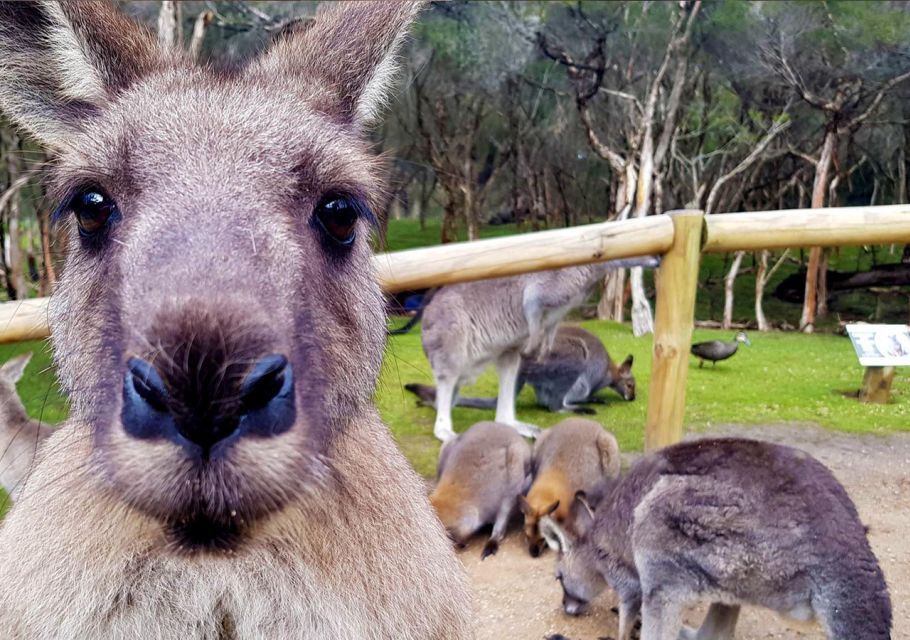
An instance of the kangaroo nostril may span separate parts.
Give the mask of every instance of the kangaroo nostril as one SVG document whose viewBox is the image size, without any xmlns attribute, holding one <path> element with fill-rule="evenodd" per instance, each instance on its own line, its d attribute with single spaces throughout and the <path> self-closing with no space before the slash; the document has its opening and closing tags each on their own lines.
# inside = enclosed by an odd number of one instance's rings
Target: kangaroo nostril
<svg viewBox="0 0 910 640">
<path fill-rule="evenodd" d="M 165 411 L 168 394 L 163 382 L 156 369 L 147 361 L 134 357 L 128 361 L 127 366 L 129 374 L 127 383 L 131 383 L 133 388 L 137 394 L 157 411 Z"/>
<path fill-rule="evenodd" d="M 287 389 L 290 373 L 289 362 L 285 356 L 278 354 L 273 354 L 262 359 L 255 365 L 244 381 L 241 389 L 243 405 L 246 413 L 264 408 L 275 398 Z"/>
</svg>

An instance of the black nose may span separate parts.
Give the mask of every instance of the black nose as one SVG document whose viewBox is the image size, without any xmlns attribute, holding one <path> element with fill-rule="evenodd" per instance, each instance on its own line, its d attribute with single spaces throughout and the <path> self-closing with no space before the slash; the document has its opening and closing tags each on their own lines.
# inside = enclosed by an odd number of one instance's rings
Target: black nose
<svg viewBox="0 0 910 640">
<path fill-rule="evenodd" d="M 182 445 L 189 445 L 206 457 L 221 444 L 246 435 L 269 436 L 287 431 L 295 423 L 294 386 L 292 367 L 284 355 L 274 354 L 257 361 L 238 387 L 223 389 L 223 396 L 215 390 L 200 394 L 198 389 L 168 389 L 154 365 L 137 357 L 128 360 L 123 389 L 122 425 L 128 434 L 142 439 L 165 438 Z"/>
</svg>

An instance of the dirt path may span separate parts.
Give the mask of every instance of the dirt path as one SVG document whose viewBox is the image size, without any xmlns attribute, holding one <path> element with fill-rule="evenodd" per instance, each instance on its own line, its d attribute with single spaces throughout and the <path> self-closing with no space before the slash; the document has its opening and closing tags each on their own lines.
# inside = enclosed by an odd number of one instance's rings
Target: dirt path
<svg viewBox="0 0 910 640">
<path fill-rule="evenodd" d="M 730 426 L 714 430 L 709 435 L 740 435 L 796 446 L 809 452 L 830 467 L 849 492 L 870 532 L 871 543 L 886 575 L 894 608 L 894 640 L 910 640 L 910 434 L 881 437 L 836 434 L 812 427 L 774 426 L 755 428 Z M 561 591 L 553 576 L 553 555 L 549 553 L 538 559 L 532 559 L 527 553 L 519 531 L 511 535 L 496 556 L 483 562 L 479 558 L 482 541 L 476 542 L 462 552 L 461 557 L 473 582 L 478 618 L 477 640 L 538 640 L 552 633 L 561 633 L 574 640 L 593 640 L 616 637 L 617 615 L 610 610 L 616 604 L 612 594 L 605 595 L 594 605 L 592 614 L 579 618 L 567 617 L 560 610 Z M 824 640 L 824 634 L 816 626 L 798 628 L 763 609 L 745 609 L 738 628 L 737 640 L 756 640 L 770 638 L 798 638 L 810 640 Z M 700 619 L 701 610 L 693 610 L 686 621 L 694 626 Z"/>
</svg>

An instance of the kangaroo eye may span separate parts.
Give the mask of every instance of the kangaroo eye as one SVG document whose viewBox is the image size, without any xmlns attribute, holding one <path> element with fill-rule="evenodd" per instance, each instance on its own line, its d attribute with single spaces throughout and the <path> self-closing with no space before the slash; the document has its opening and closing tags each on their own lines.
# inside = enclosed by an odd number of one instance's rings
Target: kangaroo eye
<svg viewBox="0 0 910 640">
<path fill-rule="evenodd" d="M 325 196 L 317 205 L 314 211 L 315 217 L 321 227 L 330 238 L 339 244 L 344 245 L 352 244 L 356 236 L 356 224 L 365 206 L 361 201 L 345 196 Z"/>
<path fill-rule="evenodd" d="M 87 188 L 76 193 L 69 202 L 68 207 L 75 215 L 80 234 L 84 237 L 93 237 L 105 229 L 118 213 L 117 206 L 113 199 L 100 188 Z"/>
</svg>

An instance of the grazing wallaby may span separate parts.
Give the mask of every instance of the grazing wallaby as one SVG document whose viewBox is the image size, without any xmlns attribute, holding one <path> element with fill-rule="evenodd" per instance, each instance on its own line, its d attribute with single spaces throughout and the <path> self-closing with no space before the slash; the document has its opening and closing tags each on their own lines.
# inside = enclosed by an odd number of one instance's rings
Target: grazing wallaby
<svg viewBox="0 0 910 640">
<path fill-rule="evenodd" d="M 604 388 L 613 388 L 625 401 L 635 400 L 635 380 L 632 372 L 633 358 L 631 354 L 618 366 L 609 356 L 601 341 L 593 334 L 579 327 L 568 325 L 560 325 L 556 332 L 553 345 L 549 352 L 537 358 L 522 356 L 515 391 L 516 397 L 526 383 L 533 387 L 539 404 L 554 412 L 572 412 L 586 415 L 595 414 L 594 410 L 580 405 L 588 403 L 604 403 L 602 399 L 593 394 Z M 411 383 L 405 385 L 405 389 L 418 395 L 420 404 L 436 407 L 436 388 L 430 385 Z M 483 409 L 494 409 L 498 399 L 457 396 L 455 406 Z"/>
<path fill-rule="evenodd" d="M 710 639 L 732 640 L 740 604 L 759 605 L 806 622 L 816 617 L 832 640 L 889 640 L 891 625 L 891 604 L 886 584 L 852 500 L 830 471 L 807 453 L 784 446 L 742 439 L 718 439 L 683 443 L 649 455 L 634 465 L 629 474 L 607 491 L 594 514 L 589 511 L 581 495 L 573 506 L 577 534 L 573 535 L 549 517 L 539 523 L 548 542 L 560 551 L 556 574 L 564 589 L 563 608 L 569 614 L 581 613 L 608 583 L 620 596 L 620 640 L 628 640 L 639 609 L 642 616 L 642 640 Z M 680 633 L 683 608 L 703 598 L 714 602 L 700 630 Z"/>
<path fill-rule="evenodd" d="M 60 378 L 72 401 L 71 418 L 46 443 L 0 532 L 0 627 L 4 638 L 134 638 L 239 640 L 265 638 L 467 638 L 473 635 L 464 573 L 419 481 L 371 405 L 385 341 L 383 298 L 371 270 L 370 224 L 383 187 L 364 128 L 382 102 L 400 42 L 419 7 L 403 2 L 331 3 L 307 28 L 288 33 L 245 67 L 222 71 L 158 49 L 155 38 L 104 2 L 0 2 L 0 109 L 56 152 L 48 194 L 60 204 L 54 216 L 69 228 L 69 255 L 51 307 L 51 329 Z"/>
<path fill-rule="evenodd" d="M 453 436 L 451 410 L 460 386 L 468 384 L 491 363 L 496 366 L 499 382 L 495 421 L 515 426 L 524 435 L 535 437 L 539 431 L 536 427 L 518 422 L 515 415 L 515 389 L 522 355 L 536 357 L 547 353 L 553 345 L 558 324 L 571 309 L 583 303 L 608 270 L 628 266 L 654 266 L 659 261 L 655 258 L 615 261 L 446 286 L 437 291 L 423 313 L 422 344 L 431 366 L 436 384 L 436 419 L 433 434 L 443 441 Z"/>
<path fill-rule="evenodd" d="M 483 525 L 493 524 L 492 533 L 482 552 L 482 559 L 496 553 L 517 506 L 517 500 L 530 483 L 531 465 L 531 447 L 511 426 L 493 422 L 478 422 L 461 435 L 446 441 L 440 453 L 436 486 L 430 496 L 430 501 L 453 541 L 462 546 Z"/>
<path fill-rule="evenodd" d="M 535 476 L 527 496 L 519 497 L 519 506 L 524 516 L 524 531 L 528 541 L 530 555 L 537 558 L 546 546 L 537 526 L 541 518 L 548 516 L 574 533 L 568 517 L 575 495 L 580 491 L 590 495 L 607 479 L 618 477 L 620 470 L 619 448 L 615 437 L 597 423 L 587 419 L 569 418 L 542 432 L 534 446 L 533 460 Z"/>
<path fill-rule="evenodd" d="M 54 431 L 50 427 L 30 418 L 16 390 L 16 384 L 21 379 L 32 356 L 31 352 L 11 358 L 0 367 L 0 484 L 14 500 L 17 496 L 19 487 L 31 467 L 37 448 L 42 441 Z"/>
</svg>

